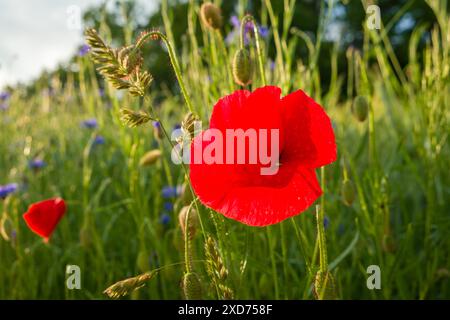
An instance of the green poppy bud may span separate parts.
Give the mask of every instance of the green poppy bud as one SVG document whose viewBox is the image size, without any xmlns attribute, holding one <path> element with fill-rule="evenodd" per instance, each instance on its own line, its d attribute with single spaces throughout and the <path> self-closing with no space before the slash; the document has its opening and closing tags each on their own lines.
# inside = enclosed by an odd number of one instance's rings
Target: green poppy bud
<svg viewBox="0 0 450 320">
<path fill-rule="evenodd" d="M 234 57 L 233 63 L 233 67 L 232 69 L 235 82 L 241 86 L 245 86 L 251 83 L 252 78 L 253 68 L 251 59 L 249 51 L 243 48 L 237 51 Z"/>
<path fill-rule="evenodd" d="M 187 229 L 188 233 L 188 238 L 191 239 L 195 236 L 196 230 L 198 223 L 198 216 L 197 212 L 194 208 L 190 208 L 190 206 L 185 206 L 180 210 L 179 217 L 179 223 L 184 237 Z M 188 222 L 187 220 L 188 225 L 186 227 L 186 217 L 188 214 L 189 211 Z"/>
<path fill-rule="evenodd" d="M 355 188 L 351 180 L 344 180 L 342 184 L 342 188 L 341 190 L 343 203 L 347 205 L 347 206 L 351 206 L 355 199 L 356 194 L 355 192 Z"/>
<path fill-rule="evenodd" d="M 369 104 L 368 99 L 364 96 L 357 96 L 354 100 L 353 104 L 352 111 L 354 115 L 358 121 L 363 122 L 365 121 L 368 115 Z"/>
<path fill-rule="evenodd" d="M 221 10 L 217 6 L 210 2 L 207 2 L 202 4 L 200 11 L 201 18 L 204 24 L 208 27 L 212 29 L 219 29 L 222 25 L 222 19 Z"/>
</svg>

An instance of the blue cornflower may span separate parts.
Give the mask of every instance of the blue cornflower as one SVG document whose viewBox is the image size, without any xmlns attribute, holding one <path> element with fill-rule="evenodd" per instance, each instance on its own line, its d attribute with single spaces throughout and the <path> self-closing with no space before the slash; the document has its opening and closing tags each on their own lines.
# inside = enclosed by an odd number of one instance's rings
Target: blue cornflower
<svg viewBox="0 0 450 320">
<path fill-rule="evenodd" d="M 0 186 L 0 198 L 5 198 L 10 194 L 16 192 L 18 188 L 18 184 L 16 183 L 12 183 L 2 186 Z"/>
<path fill-rule="evenodd" d="M 172 198 L 181 195 L 182 191 L 182 186 L 173 187 L 169 186 L 165 186 L 162 190 L 162 197 L 165 198 Z"/>
<path fill-rule="evenodd" d="M 230 22 L 233 27 L 232 31 L 226 36 L 225 41 L 227 44 L 231 44 L 237 36 L 238 37 L 239 37 L 240 31 L 240 22 L 238 17 L 234 15 L 230 17 Z M 244 31 L 244 45 L 248 45 L 250 41 L 250 38 L 253 34 L 253 24 L 250 20 L 245 24 Z M 269 28 L 265 26 L 258 26 L 259 34 L 262 38 L 267 38 L 269 34 Z"/>
<path fill-rule="evenodd" d="M 1 92 L 0 95 L 0 99 L 1 101 L 5 101 L 5 100 L 9 99 L 9 98 L 11 94 L 9 92 L 5 91 L 6 92 Z"/>
<path fill-rule="evenodd" d="M 235 15 L 234 15 L 230 17 L 230 22 L 233 26 L 235 28 L 239 28 L 240 26 L 240 22 L 239 18 Z"/>
<path fill-rule="evenodd" d="M 83 44 L 79 50 L 78 55 L 80 56 L 84 56 L 90 51 L 91 47 L 89 45 L 85 44 Z"/>
<path fill-rule="evenodd" d="M 105 138 L 103 136 L 99 135 L 98 135 L 94 138 L 93 145 L 101 145 L 105 144 Z"/>
<path fill-rule="evenodd" d="M 169 202 L 164 202 L 163 207 L 164 205 L 164 210 L 165 210 L 170 212 L 171 210 L 172 212 L 174 207 L 173 203 Z"/>
<path fill-rule="evenodd" d="M 90 119 L 88 119 L 82 122 L 82 126 L 89 129 L 94 129 L 98 127 L 98 123 L 96 119 L 92 118 Z"/>
<path fill-rule="evenodd" d="M 173 128 L 173 130 L 176 130 L 181 129 L 181 125 L 179 124 L 175 124 Z"/>
<path fill-rule="evenodd" d="M 36 169 L 34 170 L 40 169 L 46 166 L 46 162 L 40 159 L 34 159 L 30 161 L 29 164 L 28 163 L 30 169 Z"/>
<path fill-rule="evenodd" d="M 162 214 L 160 217 L 160 223 L 163 225 L 168 225 L 170 223 L 171 217 L 167 214 Z"/>
<path fill-rule="evenodd" d="M 269 28 L 265 26 L 260 26 L 259 29 L 259 33 L 262 38 L 267 38 L 269 34 Z"/>
<path fill-rule="evenodd" d="M 275 61 L 271 60 L 270 59 L 269 66 L 271 72 L 272 70 L 272 73 L 275 69 L 276 65 Z"/>
<path fill-rule="evenodd" d="M 325 230 L 326 229 L 327 229 L 330 223 L 330 219 L 326 216 L 324 218 L 324 222 L 323 222 Z"/>
<path fill-rule="evenodd" d="M 152 124 L 154 128 L 160 129 L 161 127 L 161 125 L 159 121 L 153 121 Z"/>
</svg>

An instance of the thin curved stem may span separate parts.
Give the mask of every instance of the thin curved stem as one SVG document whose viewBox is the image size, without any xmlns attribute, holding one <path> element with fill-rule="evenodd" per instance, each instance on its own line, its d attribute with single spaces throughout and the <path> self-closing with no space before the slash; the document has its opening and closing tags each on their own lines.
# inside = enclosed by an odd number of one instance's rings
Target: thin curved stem
<svg viewBox="0 0 450 320">
<path fill-rule="evenodd" d="M 190 112 L 194 113 L 193 105 L 190 99 L 188 94 L 182 77 L 181 70 L 178 60 L 173 47 L 169 40 L 168 40 L 166 35 L 159 31 L 151 31 L 143 35 L 139 40 L 136 45 L 135 50 L 139 49 L 146 41 L 148 39 L 160 38 L 165 44 L 168 50 L 169 57 L 171 62 L 171 64 L 175 73 L 186 104 Z"/>
</svg>

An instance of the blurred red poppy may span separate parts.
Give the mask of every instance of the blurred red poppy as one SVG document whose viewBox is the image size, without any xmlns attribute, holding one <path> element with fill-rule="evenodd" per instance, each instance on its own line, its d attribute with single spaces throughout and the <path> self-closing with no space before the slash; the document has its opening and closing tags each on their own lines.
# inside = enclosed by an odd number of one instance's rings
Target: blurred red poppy
<svg viewBox="0 0 450 320">
<path fill-rule="evenodd" d="M 35 233 L 44 238 L 44 241 L 48 242 L 49 238 L 53 232 L 66 210 L 66 204 L 62 198 L 56 198 L 35 203 L 29 206 L 28 211 L 22 215 L 27 224 L 30 229 Z"/>
<path fill-rule="evenodd" d="M 277 223 L 285 219 L 300 213 L 309 207 L 322 193 L 314 169 L 336 161 L 336 149 L 335 138 L 330 119 L 319 104 L 300 90 L 294 92 L 280 99 L 281 89 L 274 86 L 266 86 L 251 92 L 244 90 L 239 90 L 220 99 L 214 107 L 210 121 L 210 127 L 194 138 L 191 148 L 190 179 L 194 190 L 202 203 L 230 218 L 252 226 L 264 226 Z M 196 154 L 203 154 L 210 149 L 215 140 L 210 138 L 212 131 L 220 132 L 226 137 L 228 129 L 265 129 L 269 130 L 278 129 L 278 141 L 267 141 L 268 145 L 278 142 L 279 154 L 276 174 L 262 175 L 261 168 L 268 166 L 259 159 L 256 163 L 245 163 L 221 161 L 197 162 L 194 158 Z M 245 144 L 245 155 L 247 160 L 254 150 L 249 150 L 250 141 Z M 216 148 L 215 153 L 223 153 L 225 159 L 229 150 L 224 147 L 220 150 Z M 237 158 L 236 153 L 232 157 Z"/>
</svg>

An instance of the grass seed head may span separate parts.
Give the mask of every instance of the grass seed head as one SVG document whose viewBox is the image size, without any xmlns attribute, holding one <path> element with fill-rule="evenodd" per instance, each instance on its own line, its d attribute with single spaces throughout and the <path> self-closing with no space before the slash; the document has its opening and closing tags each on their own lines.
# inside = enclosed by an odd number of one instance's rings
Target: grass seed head
<svg viewBox="0 0 450 320">
<path fill-rule="evenodd" d="M 146 153 L 141 157 L 140 162 L 139 161 L 140 166 L 150 166 L 157 162 L 157 161 L 162 155 L 162 154 L 161 150 L 157 149 L 153 150 L 152 150 Z"/>
<path fill-rule="evenodd" d="M 130 127 L 136 127 L 146 123 L 151 120 L 152 120 L 152 117 L 146 112 L 141 110 L 137 111 L 132 110 L 127 108 L 122 108 L 121 110 L 120 108 L 121 117 L 121 121 L 126 125 Z"/>
<path fill-rule="evenodd" d="M 128 295 L 134 291 L 139 289 L 144 286 L 146 282 L 150 280 L 154 277 L 156 273 L 155 271 L 151 271 L 137 276 L 120 281 L 114 284 L 107 288 L 104 292 L 109 298 L 116 299 L 120 298 L 124 296 Z"/>
</svg>

